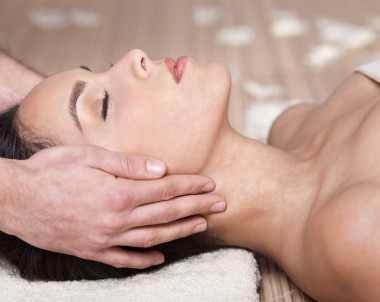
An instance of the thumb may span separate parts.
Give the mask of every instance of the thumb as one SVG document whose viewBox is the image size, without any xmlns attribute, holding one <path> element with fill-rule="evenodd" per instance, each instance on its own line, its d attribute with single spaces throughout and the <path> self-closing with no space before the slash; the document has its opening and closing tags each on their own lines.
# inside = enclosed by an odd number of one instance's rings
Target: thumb
<svg viewBox="0 0 380 302">
<path fill-rule="evenodd" d="M 159 160 L 142 156 L 110 151 L 106 149 L 97 147 L 91 149 L 85 156 L 87 165 L 104 171 L 118 177 L 133 179 L 154 179 L 161 178 L 166 172 L 166 166 L 164 162 Z"/>
</svg>

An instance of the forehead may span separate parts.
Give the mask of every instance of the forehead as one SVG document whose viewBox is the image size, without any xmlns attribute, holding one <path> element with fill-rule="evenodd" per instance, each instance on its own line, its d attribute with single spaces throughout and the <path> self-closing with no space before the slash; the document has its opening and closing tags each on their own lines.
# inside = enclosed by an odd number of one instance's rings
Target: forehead
<svg viewBox="0 0 380 302">
<path fill-rule="evenodd" d="M 24 99 L 21 103 L 19 109 L 18 117 L 24 126 L 33 131 L 36 136 L 53 137 L 59 141 L 61 137 L 65 136 L 66 138 L 68 132 L 75 133 L 75 125 L 69 113 L 68 108 L 69 101 L 73 85 L 78 78 L 78 72 L 73 70 L 50 77 L 44 80 L 33 89 Z"/>
<path fill-rule="evenodd" d="M 61 99 L 66 96 L 69 97 L 73 84 L 78 76 L 78 72 L 76 70 L 72 70 L 55 75 L 47 78 L 42 81 L 35 87 L 29 92 L 22 102 L 20 107 L 26 108 L 30 106 L 35 106 L 40 102 L 47 106 L 48 104 L 58 100 L 54 98 L 60 99 L 62 103 L 65 100 Z"/>
</svg>

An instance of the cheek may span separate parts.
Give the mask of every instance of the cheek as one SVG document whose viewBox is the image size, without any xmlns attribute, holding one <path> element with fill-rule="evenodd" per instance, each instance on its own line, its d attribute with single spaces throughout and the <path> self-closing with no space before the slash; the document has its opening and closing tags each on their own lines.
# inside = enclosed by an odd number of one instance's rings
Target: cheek
<svg viewBox="0 0 380 302">
<path fill-rule="evenodd" d="M 112 149 L 119 151 L 154 157 L 164 160 L 168 165 L 170 173 L 193 173 L 199 171 L 210 153 L 222 123 L 226 121 L 229 90 L 228 74 L 225 79 L 220 79 L 220 73 L 213 73 L 219 77 L 218 81 L 208 78 L 209 82 L 206 86 L 199 83 L 186 83 L 178 90 L 170 90 L 166 91 L 156 90 L 156 95 L 141 95 L 133 101 L 119 109 L 113 125 L 112 136 Z"/>
<path fill-rule="evenodd" d="M 171 173 L 189 172 L 190 167 L 189 163 L 193 164 L 199 161 L 194 156 L 204 153 L 199 151 L 199 140 L 200 128 L 197 123 L 194 123 L 193 113 L 176 107 L 162 106 L 155 100 L 154 106 L 150 104 L 153 102 L 147 102 L 138 106 L 131 106 L 118 112 L 118 118 L 112 126 L 109 148 L 116 151 L 142 155 L 152 157 L 158 158 L 166 162 Z"/>
<path fill-rule="evenodd" d="M 226 113 L 228 108 L 231 84 L 230 74 L 229 73 L 225 66 L 217 63 L 210 63 L 201 67 L 198 71 L 198 76 L 194 77 L 191 83 L 187 89 L 187 93 L 191 98 L 190 102 L 194 111 L 196 111 L 198 115 L 198 120 L 203 123 L 203 127 L 210 126 L 218 126 L 222 119 L 226 117 Z"/>
</svg>

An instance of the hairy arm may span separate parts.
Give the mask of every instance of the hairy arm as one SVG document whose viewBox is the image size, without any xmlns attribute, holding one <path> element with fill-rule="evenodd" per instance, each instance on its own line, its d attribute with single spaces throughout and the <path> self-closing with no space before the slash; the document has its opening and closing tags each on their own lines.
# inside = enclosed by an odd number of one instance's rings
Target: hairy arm
<svg viewBox="0 0 380 302">
<path fill-rule="evenodd" d="M 215 185 L 209 178 L 195 175 L 175 175 L 163 177 L 166 171 L 166 166 L 158 161 L 138 156 L 112 152 L 95 146 L 61 146 L 42 150 L 27 160 L 17 161 L 0 158 L 0 230 L 10 235 L 14 235 L 36 247 L 105 263 L 117 267 L 145 268 L 163 261 L 164 257 L 160 252 L 152 251 L 143 253 L 123 250 L 118 246 L 149 247 L 193 234 L 205 230 L 207 221 L 201 215 L 213 212 L 211 206 L 222 199 L 215 194 L 206 194 L 214 189 Z"/>
<path fill-rule="evenodd" d="M 13 59 L 5 54 L 0 52 L 0 111 L 1 111 L 13 104 L 20 102 L 25 95 L 36 85 L 41 81 L 43 77 L 39 74 Z"/>
</svg>

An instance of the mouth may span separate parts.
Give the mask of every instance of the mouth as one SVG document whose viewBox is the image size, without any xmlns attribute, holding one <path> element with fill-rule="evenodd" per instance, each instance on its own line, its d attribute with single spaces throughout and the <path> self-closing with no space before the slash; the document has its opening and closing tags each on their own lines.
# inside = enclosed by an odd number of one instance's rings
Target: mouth
<svg viewBox="0 0 380 302">
<path fill-rule="evenodd" d="M 173 76 L 177 83 L 179 83 L 181 80 L 183 76 L 184 71 L 186 67 L 187 60 L 188 60 L 187 56 L 181 56 L 175 62 L 173 59 L 167 58 L 165 59 L 165 63 L 170 72 Z"/>
</svg>

